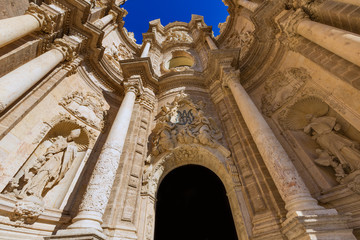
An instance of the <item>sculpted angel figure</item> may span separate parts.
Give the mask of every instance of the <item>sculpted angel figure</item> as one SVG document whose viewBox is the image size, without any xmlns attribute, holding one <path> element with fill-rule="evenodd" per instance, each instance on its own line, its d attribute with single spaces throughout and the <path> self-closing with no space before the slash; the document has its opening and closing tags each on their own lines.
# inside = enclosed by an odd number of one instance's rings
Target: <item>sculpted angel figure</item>
<svg viewBox="0 0 360 240">
<path fill-rule="evenodd" d="M 305 116 L 310 123 L 304 128 L 304 132 L 312 135 L 312 137 L 320 146 L 324 150 L 338 159 L 339 163 L 344 169 L 348 168 L 352 172 L 360 169 L 360 152 L 358 147 L 358 143 L 350 139 L 337 132 L 341 129 L 341 125 L 336 122 L 336 118 L 328 116 L 318 117 L 309 114 Z"/>
<path fill-rule="evenodd" d="M 30 168 L 25 171 L 24 176 L 24 180 L 26 183 L 20 191 L 19 197 L 23 198 L 24 197 L 32 195 L 38 197 L 40 199 L 62 179 L 70 168 L 77 154 L 77 147 L 74 140 L 80 136 L 81 130 L 79 129 L 75 129 L 66 137 L 61 136 L 61 135 L 54 138 L 53 142 L 43 155 L 37 158 L 35 163 Z"/>
</svg>

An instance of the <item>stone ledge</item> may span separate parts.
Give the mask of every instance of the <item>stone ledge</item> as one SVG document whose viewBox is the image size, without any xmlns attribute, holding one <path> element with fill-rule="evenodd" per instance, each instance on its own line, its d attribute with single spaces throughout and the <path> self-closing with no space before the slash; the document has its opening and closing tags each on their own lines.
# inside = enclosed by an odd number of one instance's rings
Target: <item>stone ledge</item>
<svg viewBox="0 0 360 240">
<path fill-rule="evenodd" d="M 60 239 L 65 240 L 63 239 L 70 240 L 104 240 L 108 238 L 102 233 L 94 229 L 90 228 L 88 229 L 71 229 L 59 230 L 56 234 L 56 235 L 48 237 L 44 237 L 45 240 L 56 240 Z"/>
</svg>

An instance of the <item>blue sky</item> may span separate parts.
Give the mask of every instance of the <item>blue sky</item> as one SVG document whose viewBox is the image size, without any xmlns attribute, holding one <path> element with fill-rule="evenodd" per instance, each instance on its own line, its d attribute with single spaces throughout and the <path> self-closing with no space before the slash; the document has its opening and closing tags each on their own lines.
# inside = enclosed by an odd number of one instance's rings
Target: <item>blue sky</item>
<svg viewBox="0 0 360 240">
<path fill-rule="evenodd" d="M 221 0 L 181 0 L 177 1 L 171 0 L 128 0 L 122 7 L 128 11 L 128 15 L 124 18 L 125 22 L 125 26 L 130 32 L 134 32 L 138 44 L 142 43 L 142 33 L 146 32 L 149 26 L 148 22 L 152 20 L 160 18 L 162 25 L 166 25 L 171 22 L 177 21 L 188 22 L 191 20 L 191 14 L 195 14 L 204 16 L 204 20 L 207 25 L 212 26 L 215 36 L 219 34 L 218 24 L 225 21 L 228 15 L 227 8 Z"/>
</svg>

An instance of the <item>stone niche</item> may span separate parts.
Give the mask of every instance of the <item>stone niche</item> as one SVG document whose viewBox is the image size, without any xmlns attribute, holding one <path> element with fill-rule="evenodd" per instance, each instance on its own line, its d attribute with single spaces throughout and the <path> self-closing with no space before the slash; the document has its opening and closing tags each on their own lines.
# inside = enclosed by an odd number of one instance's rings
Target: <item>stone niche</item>
<svg viewBox="0 0 360 240">
<path fill-rule="evenodd" d="M 84 159 L 90 143 L 89 134 L 86 129 L 78 125 L 76 122 L 69 119 L 61 119 L 58 123 L 53 126 L 23 165 L 6 186 L 2 193 L 11 198 L 27 202 L 34 202 L 42 206 L 54 208 L 64 208 L 63 204 L 69 188 L 72 183 L 78 169 L 81 163 Z"/>
<path fill-rule="evenodd" d="M 327 190 L 339 184 L 344 184 L 354 191 L 360 193 L 359 189 L 360 171 L 360 133 L 326 103 L 317 97 L 312 96 L 308 96 L 299 99 L 285 111 L 280 119 L 281 126 L 289 133 L 288 135 L 294 144 L 301 148 L 295 148 L 303 164 L 319 187 L 323 190 Z"/>
</svg>

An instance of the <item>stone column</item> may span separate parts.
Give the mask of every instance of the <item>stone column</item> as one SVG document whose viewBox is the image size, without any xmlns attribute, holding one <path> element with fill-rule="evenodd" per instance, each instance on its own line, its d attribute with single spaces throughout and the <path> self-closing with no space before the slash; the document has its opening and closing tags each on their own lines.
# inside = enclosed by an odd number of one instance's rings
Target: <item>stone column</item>
<svg viewBox="0 0 360 240">
<path fill-rule="evenodd" d="M 290 212 L 304 210 L 322 209 L 322 207 L 318 206 L 317 202 L 311 195 L 297 171 L 292 162 L 263 117 L 253 102 L 239 82 L 239 70 L 229 70 L 228 72 L 224 72 L 223 80 L 225 85 L 229 87 L 243 117 L 268 170 L 272 177 L 283 200 L 284 200 L 286 209 Z"/>
<path fill-rule="evenodd" d="M 35 84 L 50 72 L 53 68 L 66 59 L 69 60 L 73 55 L 73 49 L 67 41 L 63 39 L 56 39 L 53 44 L 52 49 L 39 56 L 7 74 L 0 78 L 0 112 L 1 112 L 14 102 L 17 99 L 27 91 Z"/>
<path fill-rule="evenodd" d="M 261 114 L 239 81 L 240 77 L 239 71 L 233 69 L 223 72 L 223 83 L 229 87 L 254 141 L 274 182 L 281 196 L 285 203 L 285 207 L 288 211 L 287 218 L 282 224 L 282 231 L 288 239 L 345 239 L 354 240 L 356 239 L 347 225 L 348 218 L 339 215 L 335 209 L 325 209 L 317 204 L 317 202 L 311 195 L 290 159 Z"/>
<path fill-rule="evenodd" d="M 206 38 L 206 41 L 208 44 L 211 50 L 215 50 L 218 49 L 216 45 L 212 39 L 209 35 L 206 35 L 205 40 Z"/>
<path fill-rule="evenodd" d="M 79 212 L 68 229 L 95 229 L 102 232 L 101 224 L 103 215 L 110 196 L 110 194 L 119 164 L 131 118 L 132 113 L 136 97 L 142 91 L 141 76 L 135 75 L 125 82 L 125 96 L 122 102 L 119 110 L 113 123 L 109 134 L 104 145 L 88 185 L 82 201 L 80 205 Z"/>
<path fill-rule="evenodd" d="M 305 13 L 301 9 L 297 9 L 294 13 L 289 16 L 285 21 L 280 23 L 284 31 L 289 35 L 296 33 L 328 50 L 341 57 L 359 66 L 360 66 L 360 35 L 340 29 L 319 23 L 310 20 Z"/>
<path fill-rule="evenodd" d="M 117 14 L 114 11 L 110 10 L 108 15 L 107 15 L 102 18 L 95 21 L 94 24 L 96 26 L 100 29 L 102 29 L 109 24 L 109 23 L 117 18 Z"/>
<path fill-rule="evenodd" d="M 46 32 L 50 32 L 53 28 L 55 24 L 51 19 L 47 13 L 34 3 L 30 3 L 30 6 L 27 11 L 25 15 L 14 17 L 6 19 L 0 20 L 0 47 L 4 46 L 35 31 L 42 30 Z"/>
<path fill-rule="evenodd" d="M 149 57 L 148 56 L 151 44 L 150 41 L 147 41 L 145 44 L 145 46 L 141 55 L 141 58 Z"/>
<path fill-rule="evenodd" d="M 251 11 L 252 12 L 253 12 L 258 8 L 258 4 L 247 0 L 238 0 L 238 5 L 239 5 Z"/>
</svg>

